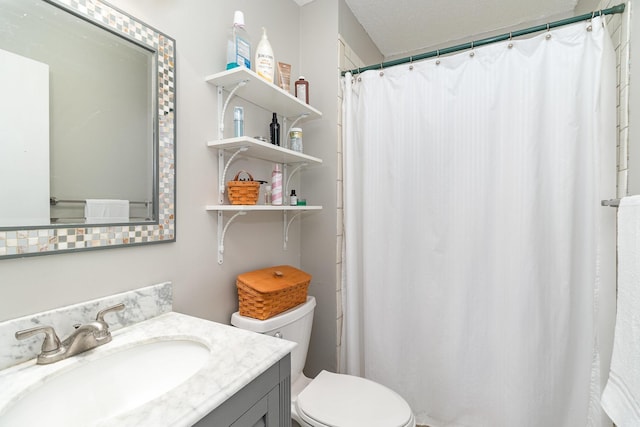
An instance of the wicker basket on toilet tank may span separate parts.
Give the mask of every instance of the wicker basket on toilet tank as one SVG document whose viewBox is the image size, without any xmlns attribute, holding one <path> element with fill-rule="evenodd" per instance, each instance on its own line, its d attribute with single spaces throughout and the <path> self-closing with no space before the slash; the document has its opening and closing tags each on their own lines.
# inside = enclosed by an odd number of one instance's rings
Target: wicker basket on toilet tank
<svg viewBox="0 0 640 427">
<path fill-rule="evenodd" d="M 307 292 L 311 277 L 308 273 L 287 265 L 282 265 L 244 273 L 237 276 L 236 286 L 238 290 L 239 310 L 240 315 L 262 320 L 267 319 L 305 302 L 307 297 Z"/>
</svg>

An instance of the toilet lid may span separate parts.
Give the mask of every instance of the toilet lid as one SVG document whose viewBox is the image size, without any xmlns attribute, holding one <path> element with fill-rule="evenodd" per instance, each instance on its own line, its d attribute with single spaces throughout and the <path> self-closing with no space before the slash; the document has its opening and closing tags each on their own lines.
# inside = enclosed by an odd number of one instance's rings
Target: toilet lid
<svg viewBox="0 0 640 427">
<path fill-rule="evenodd" d="M 299 415 L 306 421 L 322 426 L 339 427 L 403 427 L 410 424 L 413 417 L 410 407 L 403 398 L 393 391 L 375 382 L 359 377 L 322 371 L 297 397 L 296 406 Z"/>
</svg>

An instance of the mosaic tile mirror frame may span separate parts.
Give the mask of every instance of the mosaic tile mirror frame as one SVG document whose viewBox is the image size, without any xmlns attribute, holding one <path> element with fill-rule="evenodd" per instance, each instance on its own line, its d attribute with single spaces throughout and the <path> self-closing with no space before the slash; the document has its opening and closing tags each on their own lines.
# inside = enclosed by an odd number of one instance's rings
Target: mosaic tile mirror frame
<svg viewBox="0 0 640 427">
<path fill-rule="evenodd" d="M 94 225 L 90 224 L 38 226 L 30 227 L 9 227 L 0 229 L 0 259 L 97 249 L 167 242 L 175 242 L 175 40 L 108 4 L 98 0 L 43 0 L 91 23 L 146 48 L 153 53 L 156 66 L 154 80 L 156 95 L 157 119 L 154 123 L 157 147 L 155 147 L 157 163 L 155 167 L 155 219 L 144 223 L 110 224 Z"/>
</svg>

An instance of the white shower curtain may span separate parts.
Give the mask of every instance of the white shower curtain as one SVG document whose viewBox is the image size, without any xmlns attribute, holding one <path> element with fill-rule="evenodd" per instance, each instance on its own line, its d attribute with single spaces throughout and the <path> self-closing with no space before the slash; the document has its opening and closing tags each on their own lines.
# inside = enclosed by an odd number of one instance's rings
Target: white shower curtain
<svg viewBox="0 0 640 427">
<path fill-rule="evenodd" d="M 602 230 L 600 199 L 615 197 L 615 59 L 607 31 L 597 17 L 587 32 L 588 22 L 566 26 L 528 39 L 494 44 L 451 56 L 354 75 L 346 74 L 344 92 L 345 234 L 341 371 L 377 380 L 400 393 L 410 404 L 420 425 L 466 427 L 577 427 L 601 425 L 598 338 L 598 294 L 602 288 L 615 286 L 611 277 L 613 253 L 603 257 L 602 235 L 610 246 L 614 230 Z"/>
</svg>

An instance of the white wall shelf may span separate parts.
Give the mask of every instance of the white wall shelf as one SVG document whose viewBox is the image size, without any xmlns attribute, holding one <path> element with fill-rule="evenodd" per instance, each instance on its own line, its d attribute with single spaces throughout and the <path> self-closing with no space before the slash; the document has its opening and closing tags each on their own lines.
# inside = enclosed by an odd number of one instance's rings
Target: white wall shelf
<svg viewBox="0 0 640 427">
<path fill-rule="evenodd" d="M 207 211 L 243 211 L 247 212 L 256 211 L 300 211 L 321 210 L 323 206 L 292 206 L 284 205 L 280 206 L 268 205 L 207 205 L 206 208 Z"/>
<path fill-rule="evenodd" d="M 322 117 L 322 113 L 316 109 L 294 97 L 294 96 L 275 85 L 266 81 L 260 77 L 254 72 L 243 67 L 240 67 L 206 76 L 205 81 L 220 88 L 231 91 L 240 83 L 245 81 L 245 85 L 237 90 L 236 95 L 257 105 L 263 108 L 287 117 L 297 117 L 304 114 L 308 114 L 308 119 L 316 119 Z"/>
<path fill-rule="evenodd" d="M 217 87 L 218 117 L 218 139 L 207 142 L 207 146 L 218 150 L 218 173 L 219 177 L 218 204 L 205 206 L 207 211 L 217 212 L 218 226 L 218 263 L 223 264 L 224 243 L 227 230 L 237 218 L 251 212 L 277 211 L 283 214 L 283 245 L 286 250 L 291 223 L 304 212 L 321 210 L 323 206 L 224 205 L 224 198 L 227 170 L 237 156 L 243 156 L 286 165 L 283 170 L 286 175 L 287 165 L 296 165 L 286 181 L 283 191 L 287 191 L 291 177 L 303 167 L 312 164 L 322 164 L 322 159 L 274 145 L 248 136 L 224 138 L 224 122 L 225 112 L 231 100 L 235 95 L 284 118 L 283 123 L 284 134 L 287 135 L 287 120 L 292 119 L 291 127 L 301 120 L 322 118 L 322 113 L 273 84 L 266 81 L 250 70 L 241 67 L 206 76 L 204 81 Z M 225 223 L 224 212 L 234 213 Z M 228 92 L 226 100 L 223 92 Z"/>
<path fill-rule="evenodd" d="M 323 160 L 303 153 L 297 152 L 250 137 L 243 136 L 220 140 L 210 141 L 206 144 L 211 148 L 226 150 L 233 150 L 245 147 L 248 149 L 241 154 L 245 156 L 272 162 L 290 164 L 303 162 L 321 164 Z"/>
</svg>

